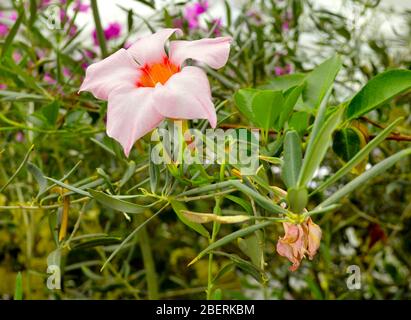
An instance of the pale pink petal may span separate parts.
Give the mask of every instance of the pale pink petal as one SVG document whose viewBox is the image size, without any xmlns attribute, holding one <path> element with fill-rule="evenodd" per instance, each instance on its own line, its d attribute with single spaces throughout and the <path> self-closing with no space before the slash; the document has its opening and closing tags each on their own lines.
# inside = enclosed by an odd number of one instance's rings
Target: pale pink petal
<svg viewBox="0 0 411 320">
<path fill-rule="evenodd" d="M 307 221 L 308 231 L 308 254 L 310 259 L 314 259 L 313 258 L 317 252 L 318 248 L 319 248 L 322 235 L 322 232 L 320 227 L 312 221 L 312 220 L 310 216 Z"/>
<path fill-rule="evenodd" d="M 164 57 L 166 57 L 165 44 L 168 39 L 175 31 L 178 35 L 182 35 L 182 30 L 174 28 L 166 28 L 168 29 L 163 29 L 155 33 L 141 38 L 136 41 L 132 46 L 127 49 L 128 51 L 140 65 L 150 64 L 156 62 L 161 62 Z"/>
<path fill-rule="evenodd" d="M 231 39 L 230 37 L 219 37 L 217 38 L 208 38 L 192 41 L 187 41 L 179 40 L 170 42 L 170 51 L 169 55 L 172 62 L 177 65 L 182 65 L 186 59 L 193 59 L 206 64 L 213 68 L 217 69 L 223 67 L 227 62 L 229 55 Z"/>
<path fill-rule="evenodd" d="M 88 67 L 86 71 L 86 76 L 80 88 L 79 92 L 84 91 L 90 91 L 97 99 L 107 100 L 111 91 L 120 86 L 130 84 L 128 85 L 133 85 L 137 82 L 139 75 L 137 63 L 132 58 L 125 49 L 120 49 L 118 51 L 101 61 L 93 64 Z"/>
<path fill-rule="evenodd" d="M 134 143 L 137 140 L 158 126 L 160 122 L 165 118 L 156 111 L 153 105 L 153 94 L 154 88 L 137 88 L 134 86 L 121 86 L 112 91 L 108 98 L 107 127 L 107 134 L 119 142 L 122 146 L 127 158 Z"/>
<path fill-rule="evenodd" d="M 211 97 L 211 91 L 207 76 L 201 68 L 189 66 L 182 69 L 182 71 L 173 75 L 164 85 L 157 84 L 154 95 L 155 107 L 159 113 L 168 118 L 179 119 L 208 119 L 212 127 L 215 128 L 217 122 L 217 118 L 214 106 Z"/>
</svg>

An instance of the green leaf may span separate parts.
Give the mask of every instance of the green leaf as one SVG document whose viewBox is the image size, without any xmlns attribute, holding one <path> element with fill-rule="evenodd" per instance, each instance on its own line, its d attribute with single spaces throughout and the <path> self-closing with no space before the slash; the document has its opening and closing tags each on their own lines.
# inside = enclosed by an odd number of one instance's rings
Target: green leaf
<svg viewBox="0 0 411 320">
<path fill-rule="evenodd" d="M 107 236 L 101 236 L 99 237 L 95 237 L 80 241 L 72 241 L 70 244 L 70 248 L 74 250 L 75 249 L 86 249 L 95 247 L 100 246 L 105 246 L 117 244 L 121 241 L 121 238 L 117 237 Z"/>
<path fill-rule="evenodd" d="M 234 254 L 229 254 L 222 252 L 218 251 L 214 253 L 217 255 L 220 255 L 228 258 L 238 267 L 248 274 L 252 276 L 255 280 L 261 283 L 266 281 L 267 279 L 266 275 L 263 273 L 265 272 L 253 264 L 239 257 L 238 255 Z"/>
<path fill-rule="evenodd" d="M 302 162 L 302 158 L 301 141 L 297 131 L 292 130 L 286 132 L 284 143 L 284 159 L 282 169 L 282 179 L 286 186 L 289 188 L 296 186 L 297 183 Z"/>
<path fill-rule="evenodd" d="M 114 197 L 99 191 L 94 190 L 90 189 L 89 192 L 92 197 L 105 206 L 109 207 L 110 208 L 121 212 L 132 213 L 136 214 L 138 213 L 142 213 L 146 210 L 144 208 L 136 204 L 115 198 Z"/>
<path fill-rule="evenodd" d="M 52 102 L 41 108 L 41 112 L 42 114 L 46 119 L 49 125 L 50 125 L 54 126 L 57 120 L 60 108 L 60 104 L 59 101 L 56 100 Z"/>
<path fill-rule="evenodd" d="M 22 280 L 22 276 L 21 272 L 18 272 L 17 277 L 16 275 L 15 287 L 14 300 L 22 300 L 23 298 L 23 291 Z"/>
<path fill-rule="evenodd" d="M 274 128 L 278 130 L 278 126 L 277 121 L 279 117 L 283 108 L 284 98 L 281 91 L 264 90 L 260 92 L 254 97 L 252 106 L 253 116 L 253 122 L 267 131 Z"/>
<path fill-rule="evenodd" d="M 350 102 L 348 106 L 346 115 L 349 120 L 355 118 L 357 118 L 385 103 L 395 96 L 411 88 L 411 70 L 390 70 L 378 75 L 372 79 L 358 92 Z"/>
<path fill-rule="evenodd" d="M 253 101 L 255 97 L 260 91 L 261 90 L 251 88 L 247 88 L 245 89 L 241 89 L 237 91 L 234 95 L 234 99 L 237 106 L 239 110 L 247 119 L 252 121 L 253 119 L 253 111 L 252 107 Z"/>
<path fill-rule="evenodd" d="M 293 113 L 289 121 L 288 122 L 288 128 L 291 129 L 295 130 L 302 136 L 303 136 L 309 126 L 311 114 L 307 112 L 302 111 Z"/>
<path fill-rule="evenodd" d="M 278 128 L 281 129 L 283 128 L 286 122 L 290 117 L 296 104 L 302 93 L 305 84 L 301 85 L 293 88 L 287 91 L 286 91 L 284 95 L 285 99 L 284 105 L 282 110 L 280 116 L 278 123 Z"/>
<path fill-rule="evenodd" d="M 9 32 L 6 38 L 2 47 L 2 53 L 1 58 L 5 57 L 8 52 L 10 48 L 11 43 L 12 44 L 15 37 L 25 16 L 24 17 L 24 13 L 23 9 L 20 9 L 18 13 L 18 18 Z"/>
<path fill-rule="evenodd" d="M 170 201 L 170 202 L 174 211 L 179 219 L 185 224 L 192 229 L 197 232 L 201 235 L 207 238 L 210 238 L 210 235 L 208 231 L 200 224 L 193 222 L 189 220 L 184 216 L 183 211 L 187 211 L 187 209 L 184 203 L 179 201 L 174 200 Z"/>
<path fill-rule="evenodd" d="M 263 253 L 260 245 L 259 240 L 256 234 L 254 234 L 244 239 L 242 238 L 238 238 L 237 242 L 239 247 L 243 253 L 247 255 L 250 258 L 254 265 L 260 268 L 262 267 L 263 257 Z M 258 232 L 260 231 L 255 231 Z"/>
<path fill-rule="evenodd" d="M 44 192 L 47 188 L 48 182 L 47 184 L 47 179 L 45 178 L 43 173 L 37 166 L 30 162 L 27 162 L 27 169 L 33 176 L 39 185 L 39 187 L 38 196 Z"/>
<path fill-rule="evenodd" d="M 300 86 L 303 82 L 307 75 L 308 74 L 299 73 L 295 73 L 293 74 L 289 74 L 277 77 L 272 80 L 267 84 L 261 87 L 262 89 L 281 90 L 287 90 L 291 88 L 296 86 Z"/>
<path fill-rule="evenodd" d="M 250 120 L 255 124 L 267 131 L 274 128 L 278 129 L 278 119 L 283 108 L 284 98 L 281 91 L 280 91 L 250 89 L 239 89 L 234 96 L 235 101 L 239 110 Z"/>
<path fill-rule="evenodd" d="M 233 241 L 234 240 L 240 237 L 243 237 L 256 231 L 257 230 L 264 228 L 273 223 L 272 221 L 261 222 L 263 223 L 254 224 L 252 225 L 234 232 L 210 244 L 207 248 L 200 252 L 198 256 L 189 263 L 188 266 L 192 265 L 193 264 L 199 260 L 205 255 L 211 251 Z"/>
<path fill-rule="evenodd" d="M 322 63 L 309 73 L 305 79 L 306 85 L 303 94 L 304 101 L 307 106 L 312 109 L 317 109 L 324 98 L 327 92 L 332 86 L 336 76 L 341 68 L 342 64 L 341 58 L 337 55 L 333 56 Z"/>
<path fill-rule="evenodd" d="M 315 137 L 309 137 L 314 139 L 312 145 L 311 152 L 306 152 L 303 163 L 300 173 L 299 177 L 298 186 L 303 187 L 310 181 L 313 176 L 315 171 L 321 163 L 326 153 L 331 141 L 332 134 L 335 129 L 341 121 L 342 115 L 344 110 L 344 105 L 341 105 L 327 120 L 319 131 Z"/>
<path fill-rule="evenodd" d="M 356 178 L 340 189 L 315 208 L 318 209 L 326 207 L 338 201 L 345 196 L 360 186 L 365 184 L 369 180 L 377 176 L 388 169 L 392 166 L 398 161 L 404 157 L 411 155 L 411 148 L 408 148 L 397 153 L 385 159 L 368 170 L 361 175 Z"/>
<path fill-rule="evenodd" d="M 253 210 L 251 204 L 247 201 L 243 199 L 236 196 L 230 195 L 225 195 L 225 198 L 230 200 L 234 202 L 240 206 L 250 215 L 254 214 L 253 213 Z"/>
<path fill-rule="evenodd" d="M 314 192 L 316 193 L 322 191 L 332 184 L 337 181 L 346 174 L 353 168 L 357 165 L 380 143 L 393 131 L 395 127 L 399 122 L 403 120 L 403 118 L 399 118 L 394 121 L 381 132 L 373 139 L 363 148 L 348 162 L 334 174 L 317 188 Z"/>
<path fill-rule="evenodd" d="M 361 148 L 361 140 L 358 133 L 355 129 L 351 128 L 343 128 L 343 129 L 336 131 L 333 138 L 333 143 L 332 147 L 334 152 L 345 162 L 347 162 L 351 159 L 358 153 Z"/>
</svg>

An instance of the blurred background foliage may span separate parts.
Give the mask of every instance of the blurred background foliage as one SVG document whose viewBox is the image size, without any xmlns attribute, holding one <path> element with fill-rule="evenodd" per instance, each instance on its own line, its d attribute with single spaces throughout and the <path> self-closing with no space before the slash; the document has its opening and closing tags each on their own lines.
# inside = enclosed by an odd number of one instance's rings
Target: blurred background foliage
<svg viewBox="0 0 411 320">
<path fill-rule="evenodd" d="M 76 16 L 93 14 L 85 8 L 74 9 L 78 2 L 68 0 L 61 7 L 61 29 L 49 29 L 49 3 L 45 1 L 26 1 L 24 15 L 12 16 L 20 9 L 18 1 L 1 1 L 0 21 L 6 31 L 0 35 L 1 51 L 0 80 L 0 187 L 16 174 L 11 184 L 0 193 L 0 298 L 13 298 L 18 271 L 22 273 L 23 294 L 25 299 L 147 299 L 147 276 L 142 259 L 150 245 L 156 272 L 160 298 L 204 298 L 208 271 L 207 258 L 190 267 L 186 265 L 207 245 L 207 241 L 178 220 L 170 206 L 158 218 L 154 219 L 115 256 L 100 273 L 102 265 L 123 239 L 143 221 L 139 217 L 129 217 L 82 196 L 65 194 L 67 190 L 42 180 L 42 174 L 78 186 L 112 188 L 130 195 L 140 187 L 149 188 L 149 169 L 145 164 L 146 140 L 139 143 L 128 161 L 117 144 L 105 135 L 106 104 L 87 95 L 76 95 L 87 65 L 101 58 L 101 48 L 94 44 L 92 32 L 76 22 Z M 343 67 L 338 76 L 331 99 L 336 104 L 348 98 L 379 72 L 393 68 L 411 68 L 411 13 L 407 11 L 385 8 L 376 0 L 344 0 L 339 12 L 320 7 L 310 0 L 257 1 L 209 1 L 210 6 L 218 2 L 222 9 L 218 17 L 205 12 L 199 27 L 190 26 L 185 11 L 194 2 L 174 1 L 140 1 L 152 13 L 147 17 L 120 5 L 127 22 L 118 33 L 106 34 L 108 53 L 128 44 L 140 34 L 163 27 L 182 26 L 187 38 L 195 39 L 211 35 L 232 35 L 234 40 L 228 65 L 218 72 L 209 70 L 215 105 L 227 100 L 218 110 L 221 127 L 248 123 L 236 108 L 232 96 L 237 89 L 254 86 L 274 88 L 280 76 L 308 71 L 335 52 L 343 58 Z M 280 223 L 265 230 L 266 285 L 261 284 L 242 268 L 231 269 L 230 258 L 217 253 L 212 267 L 215 274 L 225 266 L 230 270 L 219 278 L 217 286 L 225 299 L 267 298 L 272 299 L 411 299 L 411 160 L 406 158 L 396 164 L 392 169 L 363 185 L 343 201 L 343 205 L 333 212 L 315 217 L 324 232 L 320 251 L 313 262 L 304 261 L 300 269 L 293 273 L 288 270 L 288 261 L 275 253 L 275 244 L 282 232 Z M 396 130 L 404 136 L 411 136 L 410 94 L 404 94 L 358 121 L 358 125 L 369 137 L 401 115 L 406 118 Z M 384 142 L 370 154 L 368 163 L 374 164 L 410 145 L 410 141 L 394 139 Z M 62 290 L 49 290 L 46 286 L 48 261 L 57 259 L 62 267 Z M 56 227 L 65 210 L 64 201 L 69 204 L 68 237 L 67 245 L 57 250 L 58 234 Z M 314 183 L 322 181 L 342 165 L 331 149 Z M 347 290 L 347 267 L 351 265 L 361 266 L 362 286 L 360 290 Z M 213 198 L 189 203 L 190 209 L 201 212 L 213 212 Z M 247 259 L 235 240 L 223 250 Z M 235 212 L 241 209 L 236 203 L 224 199 L 222 211 Z M 270 183 L 284 188 L 278 171 L 273 168 Z M 235 226 L 225 225 L 220 232 L 224 235 L 236 230 Z M 159 207 L 147 208 L 142 217 L 150 217 Z M 122 185 L 121 178 L 131 172 L 129 179 Z M 401 22 L 401 27 L 390 25 L 390 21 Z M 304 131 L 312 120 L 308 114 Z M 33 143 L 34 148 L 23 162 Z M 354 175 L 340 181 L 348 182 Z M 317 194 L 319 200 L 327 194 Z"/>
</svg>

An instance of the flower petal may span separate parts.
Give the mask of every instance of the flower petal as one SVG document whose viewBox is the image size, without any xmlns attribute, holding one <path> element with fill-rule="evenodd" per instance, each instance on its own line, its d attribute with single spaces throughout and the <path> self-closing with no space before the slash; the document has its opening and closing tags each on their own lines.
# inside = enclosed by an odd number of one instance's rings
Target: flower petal
<svg viewBox="0 0 411 320">
<path fill-rule="evenodd" d="M 171 35 L 175 32 L 180 35 L 182 35 L 182 31 L 179 29 L 166 28 L 159 31 L 153 34 L 143 37 L 139 39 L 129 48 L 127 50 L 140 65 L 149 64 L 155 62 L 160 62 L 166 55 L 165 48 L 164 50 L 165 43 Z"/>
<path fill-rule="evenodd" d="M 160 122 L 165 118 L 156 111 L 153 105 L 153 88 L 137 88 L 134 86 L 122 86 L 112 91 L 108 98 L 107 127 L 107 134 L 119 142 L 122 146 L 127 158 L 134 143 L 137 140 L 158 126 Z"/>
<path fill-rule="evenodd" d="M 170 46 L 170 60 L 177 65 L 182 65 L 184 61 L 190 58 L 205 63 L 215 69 L 223 67 L 227 62 L 229 55 L 231 39 L 230 37 L 220 37 L 216 38 L 208 38 L 192 41 L 185 41 L 181 40 L 175 41 L 171 41 Z"/>
<path fill-rule="evenodd" d="M 90 65 L 87 69 L 85 78 L 80 88 L 79 92 L 84 91 L 90 91 L 97 99 L 107 100 L 110 92 L 116 88 L 125 84 L 135 84 L 139 75 L 137 63 L 132 58 L 125 49 L 120 49 L 118 51 L 101 61 Z"/>
<path fill-rule="evenodd" d="M 214 106 L 211 97 L 211 91 L 207 76 L 201 68 L 189 66 L 182 69 L 182 71 L 173 75 L 164 85 L 158 83 L 155 89 L 154 99 L 155 101 L 155 107 L 159 113 L 168 118 L 179 119 L 208 119 L 212 127 L 215 128 L 217 122 L 217 118 Z"/>
<path fill-rule="evenodd" d="M 309 217 L 307 221 L 308 231 L 308 254 L 310 259 L 314 259 L 313 258 L 317 252 L 320 245 L 321 238 L 322 236 L 322 232 L 320 227 L 312 221 L 311 217 Z"/>
</svg>

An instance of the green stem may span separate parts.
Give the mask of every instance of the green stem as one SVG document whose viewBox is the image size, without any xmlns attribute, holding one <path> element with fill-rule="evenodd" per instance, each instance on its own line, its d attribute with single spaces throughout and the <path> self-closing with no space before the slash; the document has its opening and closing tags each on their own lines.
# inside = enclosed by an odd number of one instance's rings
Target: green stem
<svg viewBox="0 0 411 320">
<path fill-rule="evenodd" d="M 148 289 L 148 299 L 155 300 L 159 297 L 157 276 L 155 268 L 155 264 L 153 258 L 149 239 L 146 227 L 144 227 L 140 230 L 139 237 L 140 249 L 141 249 L 143 257 L 144 266 L 146 274 L 147 285 Z M 139 222 L 144 222 L 141 218 Z"/>
<path fill-rule="evenodd" d="M 208 270 L 208 281 L 206 293 L 207 295 L 207 300 L 211 300 L 212 298 L 213 286 L 213 276 L 212 272 L 213 258 L 213 253 L 211 252 L 209 253 Z M 215 240 L 220 228 L 220 223 L 216 222 L 213 223 L 212 235 L 210 240 L 209 242 L 210 246 Z M 216 197 L 216 202 L 214 210 L 214 214 L 220 215 L 221 213 L 221 203 L 223 198 L 219 196 Z"/>
<path fill-rule="evenodd" d="M 101 51 L 102 57 L 104 58 L 108 56 L 108 53 L 104 34 L 99 13 L 97 2 L 97 0 L 91 0 L 90 2 L 93 14 L 96 30 L 97 37 Z"/>
</svg>

